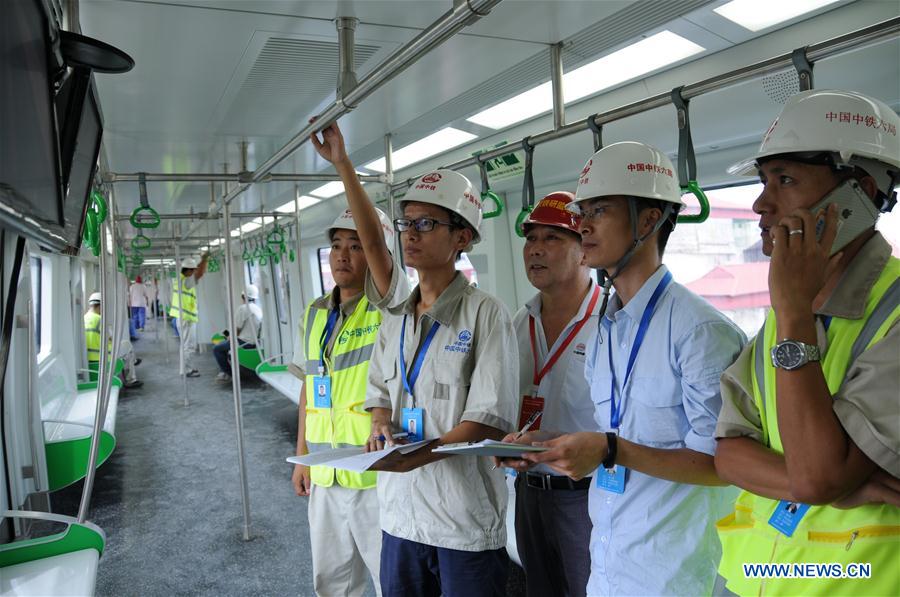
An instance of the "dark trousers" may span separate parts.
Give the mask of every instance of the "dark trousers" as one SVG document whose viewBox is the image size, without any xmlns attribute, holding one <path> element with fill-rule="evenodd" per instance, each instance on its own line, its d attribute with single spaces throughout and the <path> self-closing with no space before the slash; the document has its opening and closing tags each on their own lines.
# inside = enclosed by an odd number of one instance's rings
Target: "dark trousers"
<svg viewBox="0 0 900 597">
<path fill-rule="evenodd" d="M 526 592 L 529 597 L 542 597 L 548 595 L 585 596 L 590 571 L 590 538 L 592 527 L 588 510 L 588 489 L 540 489 L 527 486 L 523 475 L 516 479 L 516 497 L 515 528 L 518 551 L 526 577 Z"/>
<path fill-rule="evenodd" d="M 138 329 L 142 329 L 145 327 L 146 319 L 146 307 L 131 307 L 131 314 L 133 326 Z"/>
<path fill-rule="evenodd" d="M 382 545 L 380 571 L 380 581 L 383 597 L 437 597 L 441 595 L 448 597 L 500 597 L 505 595 L 509 559 L 505 549 L 472 552 L 436 547 L 395 537 L 382 531 Z"/>
<path fill-rule="evenodd" d="M 230 344 L 230 340 L 226 340 L 221 342 L 213 347 L 213 355 L 220 369 L 224 373 L 231 374 L 231 370 L 229 356 Z M 247 348 L 251 349 L 255 348 L 255 345 L 241 340 L 239 340 L 239 346 L 242 348 Z"/>
</svg>

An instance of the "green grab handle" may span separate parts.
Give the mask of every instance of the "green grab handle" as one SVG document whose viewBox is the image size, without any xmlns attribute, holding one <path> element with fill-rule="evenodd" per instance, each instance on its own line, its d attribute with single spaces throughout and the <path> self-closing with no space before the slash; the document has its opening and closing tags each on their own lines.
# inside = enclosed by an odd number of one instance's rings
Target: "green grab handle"
<svg viewBox="0 0 900 597">
<path fill-rule="evenodd" d="M 102 195 L 94 190 L 91 194 L 92 203 L 91 207 L 97 215 L 98 219 L 97 224 L 101 224 L 106 220 L 108 213 L 107 203 Z"/>
<path fill-rule="evenodd" d="M 494 192 L 490 190 L 481 193 L 481 197 L 483 205 L 487 203 L 488 200 L 492 201 L 495 205 L 495 209 L 489 212 L 483 213 L 483 219 L 489 219 L 499 217 L 504 212 L 504 203 L 502 198 Z"/>
<path fill-rule="evenodd" d="M 141 233 L 132 239 L 131 244 L 131 248 L 136 251 L 138 251 L 150 248 L 152 245 L 152 240 Z"/>
<path fill-rule="evenodd" d="M 158 212 L 151 207 L 138 206 L 132 213 L 130 217 L 130 221 L 133 227 L 141 229 L 156 229 L 160 224 L 160 218 Z M 143 213 L 146 213 L 150 215 L 150 221 L 145 221 L 139 215 Z"/>
<path fill-rule="evenodd" d="M 284 239 L 283 240 L 283 235 L 280 230 L 272 230 L 267 236 L 267 244 L 278 244 L 283 243 Z"/>
<path fill-rule="evenodd" d="M 245 247 L 241 257 L 243 261 L 252 261 L 253 257 L 249 250 Z"/>
<path fill-rule="evenodd" d="M 705 222 L 708 218 L 710 214 L 710 206 L 709 201 L 704 191 L 696 181 L 692 180 L 685 186 L 681 187 L 682 193 L 692 193 L 698 199 L 700 206 L 700 212 L 697 214 L 678 216 L 677 223 L 697 224 Z"/>
<path fill-rule="evenodd" d="M 523 223 L 524 221 L 531 212 L 533 208 L 529 208 L 523 207 L 516 219 L 515 226 L 515 232 L 520 238 L 524 238 Z"/>
<path fill-rule="evenodd" d="M 291 249 L 288 254 L 289 261 L 293 263 L 295 260 L 295 254 L 294 249 Z"/>
</svg>

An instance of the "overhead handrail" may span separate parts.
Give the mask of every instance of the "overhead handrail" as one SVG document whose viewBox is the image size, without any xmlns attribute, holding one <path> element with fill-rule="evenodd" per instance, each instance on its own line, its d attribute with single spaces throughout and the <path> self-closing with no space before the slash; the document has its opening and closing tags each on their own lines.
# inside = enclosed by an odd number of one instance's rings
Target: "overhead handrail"
<svg viewBox="0 0 900 597">
<path fill-rule="evenodd" d="M 698 201 L 700 205 L 700 213 L 691 215 L 682 215 L 677 217 L 677 223 L 701 223 L 706 221 L 710 212 L 709 200 L 697 181 L 696 157 L 692 140 L 689 116 L 689 100 L 685 99 L 682 92 L 684 86 L 672 90 L 671 95 L 672 101 L 676 108 L 677 122 L 679 133 L 679 147 L 677 159 L 678 180 L 680 181 L 682 194 L 691 193 Z"/>
<path fill-rule="evenodd" d="M 483 212 L 483 219 L 490 219 L 498 217 L 503 213 L 505 205 L 503 200 L 498 194 L 491 190 L 485 161 L 480 160 L 478 161 L 481 180 L 481 197 Z M 484 211 L 485 207 L 489 201 L 495 205 L 494 209 L 489 211 Z"/>
<path fill-rule="evenodd" d="M 129 219 L 133 227 L 140 229 L 156 229 L 160 224 L 160 218 L 157 211 L 150 207 L 149 202 L 146 185 L 146 173 L 139 173 L 138 177 L 139 181 L 139 188 L 140 206 L 133 211 Z"/>
<path fill-rule="evenodd" d="M 140 251 L 145 250 L 151 248 L 152 244 L 152 240 L 141 232 L 131 240 L 131 248 L 135 251 Z"/>
<path fill-rule="evenodd" d="M 800 92 L 807 91 L 813 89 L 813 69 L 814 65 L 808 58 L 807 51 L 809 46 L 804 46 L 793 50 L 791 57 L 793 65 L 797 72 Z"/>
<path fill-rule="evenodd" d="M 535 192 L 533 174 L 533 157 L 535 145 L 530 142 L 530 137 L 526 137 L 522 142 L 522 146 L 525 153 L 525 164 L 523 178 L 522 201 L 522 207 L 516 219 L 515 226 L 515 232 L 520 238 L 524 237 L 523 225 L 524 221 L 533 209 L 535 201 Z"/>
<path fill-rule="evenodd" d="M 596 123 L 596 120 L 599 114 L 595 114 L 587 119 L 587 126 L 592 132 L 594 152 L 596 152 L 603 148 L 602 129 L 604 125 Z"/>
</svg>

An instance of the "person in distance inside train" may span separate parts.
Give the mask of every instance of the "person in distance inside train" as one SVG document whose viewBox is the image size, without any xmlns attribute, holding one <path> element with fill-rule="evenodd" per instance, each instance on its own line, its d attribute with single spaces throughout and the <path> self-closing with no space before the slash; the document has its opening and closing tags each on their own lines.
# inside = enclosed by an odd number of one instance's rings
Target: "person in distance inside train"
<svg viewBox="0 0 900 597">
<path fill-rule="evenodd" d="M 367 263 L 351 212 L 345 209 L 326 232 L 330 242 L 329 266 L 336 285 L 333 291 L 307 305 L 300 329 L 300 341 L 289 370 L 302 380 L 298 417 L 297 455 L 344 446 L 365 446 L 371 430 L 371 415 L 363 409 L 370 357 L 382 319 L 381 313 L 370 304 L 363 291 L 367 267 Z M 321 466 L 295 465 L 292 480 L 297 495 L 309 496 L 308 513 L 312 556 L 314 589 L 318 595 L 361 595 L 365 590 L 368 571 L 379 594 L 381 539 L 375 472 L 358 473 Z M 393 247 L 393 230 L 386 215 L 377 211 L 385 244 Z"/>
<path fill-rule="evenodd" d="M 566 209 L 575 196 L 568 192 L 554 192 L 543 198 L 524 221 L 525 243 L 523 253 L 526 274 L 531 284 L 539 291 L 514 317 L 519 356 L 519 393 L 523 398 L 518 427 L 523 428 L 534 418 L 528 433 L 507 435 L 503 441 L 527 444 L 552 437 L 548 432 L 600 431 L 593 417 L 594 407 L 584 372 L 585 350 L 597 330 L 600 288 L 591 277 L 581 244 L 581 217 Z M 544 465 L 533 467 L 528 461 L 506 459 L 500 464 L 517 469 L 515 521 L 516 542 L 526 577 L 526 590 L 529 597 L 542 597 L 546 595 L 584 595 L 590 570 L 590 542 L 591 524 L 588 509 L 589 476 L 576 482 Z"/>
<path fill-rule="evenodd" d="M 259 296 L 259 291 L 256 285 L 248 284 L 245 291 L 241 295 L 242 303 L 235 312 L 235 323 L 237 330 L 236 334 L 240 348 L 255 349 L 258 341 L 263 317 L 263 312 L 257 303 Z M 230 337 L 215 345 L 213 349 L 213 355 L 220 370 L 216 378 L 220 381 L 231 381 L 232 374 L 229 355 L 231 341 Z"/>
<path fill-rule="evenodd" d="M 766 593 L 817 595 L 896 594 L 900 583 L 900 403 L 897 386 L 900 374 L 900 260 L 891 256 L 891 246 L 874 227 L 879 214 L 893 208 L 900 171 L 900 117 L 885 103 L 855 92 L 815 90 L 792 95 L 766 134 L 756 155 L 730 169 L 733 174 L 758 175 L 764 189 L 752 207 L 760 216 L 763 253 L 770 257 L 769 292 L 772 307 L 760 332 L 722 377 L 723 406 L 717 429 L 716 467 L 721 477 L 743 489 L 731 514 L 718 524 L 724 551 L 719 573 L 727 580 L 727 589 L 741 595 Z M 761 578 L 746 574 L 746 564 L 804 564 L 821 562 L 839 564 L 845 574 L 857 563 L 870 564 L 871 578 Z"/>
<path fill-rule="evenodd" d="M 102 340 L 101 321 L 102 299 L 101 293 L 96 292 L 91 294 L 88 300 L 88 309 L 83 316 L 85 340 L 87 350 L 89 374 L 90 381 L 97 381 L 97 375 L 101 354 Z M 144 383 L 137 379 L 135 366 L 140 363 L 141 359 L 136 359 L 130 342 L 123 339 L 120 344 L 118 357 L 123 359 L 125 366 L 123 372 L 125 376 L 124 388 L 139 388 Z M 111 346 L 111 341 L 108 341 L 108 346 Z M 114 367 L 114 362 L 109 364 Z"/>
<path fill-rule="evenodd" d="M 408 432 L 410 440 L 429 441 L 424 447 L 405 455 L 397 451 L 379 462 L 378 488 L 382 531 L 381 584 L 384 595 L 504 595 L 508 567 L 505 521 L 508 493 L 502 471 L 493 469 L 489 459 L 435 454 L 432 449 L 442 444 L 502 438 L 514 428 L 519 409 L 516 378 L 518 358 L 511 316 L 499 300 L 474 287 L 454 267 L 459 255 L 480 240 L 481 201 L 467 178 L 452 170 L 436 170 L 416 179 L 401 203 L 402 215 L 395 220 L 406 264 L 416 269 L 420 283 L 407 298 L 407 278 L 402 268 L 394 263 L 380 233 L 381 225 L 373 206 L 357 178 L 336 123 L 324 129 L 322 142 L 313 134 L 313 143 L 321 156 L 334 164 L 343 182 L 369 265 L 365 294 L 385 315 L 372 355 L 365 406 L 372 414 L 371 451 L 393 444 L 393 433 Z"/>
<path fill-rule="evenodd" d="M 180 337 L 180 346 L 181 354 L 179 374 L 189 377 L 196 377 L 200 375 L 199 370 L 193 365 L 193 359 L 197 348 L 196 333 L 196 325 L 198 318 L 196 286 L 205 273 L 209 255 L 205 252 L 199 262 L 194 258 L 189 257 L 182 260 L 181 271 L 176 284 L 172 289 L 171 307 L 168 315 L 176 321 L 173 323 Z"/>
<path fill-rule="evenodd" d="M 606 292 L 613 286 L 616 293 L 601 306 L 601 325 L 588 347 L 585 370 L 595 408 L 595 417 L 603 432 L 579 432 L 538 443 L 549 451 L 524 455 L 526 459 L 546 465 L 577 480 L 594 473 L 589 508 L 592 521 L 590 595 L 708 595 L 713 588 L 720 551 L 714 525 L 729 494 L 714 468 L 715 441 L 713 435 L 720 405 L 719 377 L 738 355 L 746 339 L 738 327 L 707 303 L 675 281 L 661 259 L 683 202 L 674 167 L 667 156 L 654 147 L 634 141 L 608 145 L 593 155 L 580 173 L 573 210 L 582 215 L 582 242 L 588 265 L 600 269 Z"/>
<path fill-rule="evenodd" d="M 128 291 L 130 312 L 132 321 L 133 328 L 137 331 L 143 331 L 145 326 L 147 301 L 146 290 L 143 284 L 140 276 L 136 276 L 135 280 L 129 287 Z"/>
<path fill-rule="evenodd" d="M 157 283 L 155 279 L 149 279 L 144 280 L 144 287 L 146 299 L 153 318 L 158 317 L 159 311 L 159 307 L 157 299 L 158 293 Z"/>
</svg>

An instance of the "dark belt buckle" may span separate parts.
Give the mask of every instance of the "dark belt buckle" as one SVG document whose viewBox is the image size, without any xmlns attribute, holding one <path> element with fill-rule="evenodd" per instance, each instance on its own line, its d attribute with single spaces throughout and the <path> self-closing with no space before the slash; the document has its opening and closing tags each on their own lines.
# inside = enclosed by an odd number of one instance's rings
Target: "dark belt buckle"
<svg viewBox="0 0 900 597">
<path fill-rule="evenodd" d="M 526 475 L 526 485 L 533 488 L 544 490 L 548 490 L 552 488 L 551 481 L 551 475 L 528 472 Z"/>
</svg>

